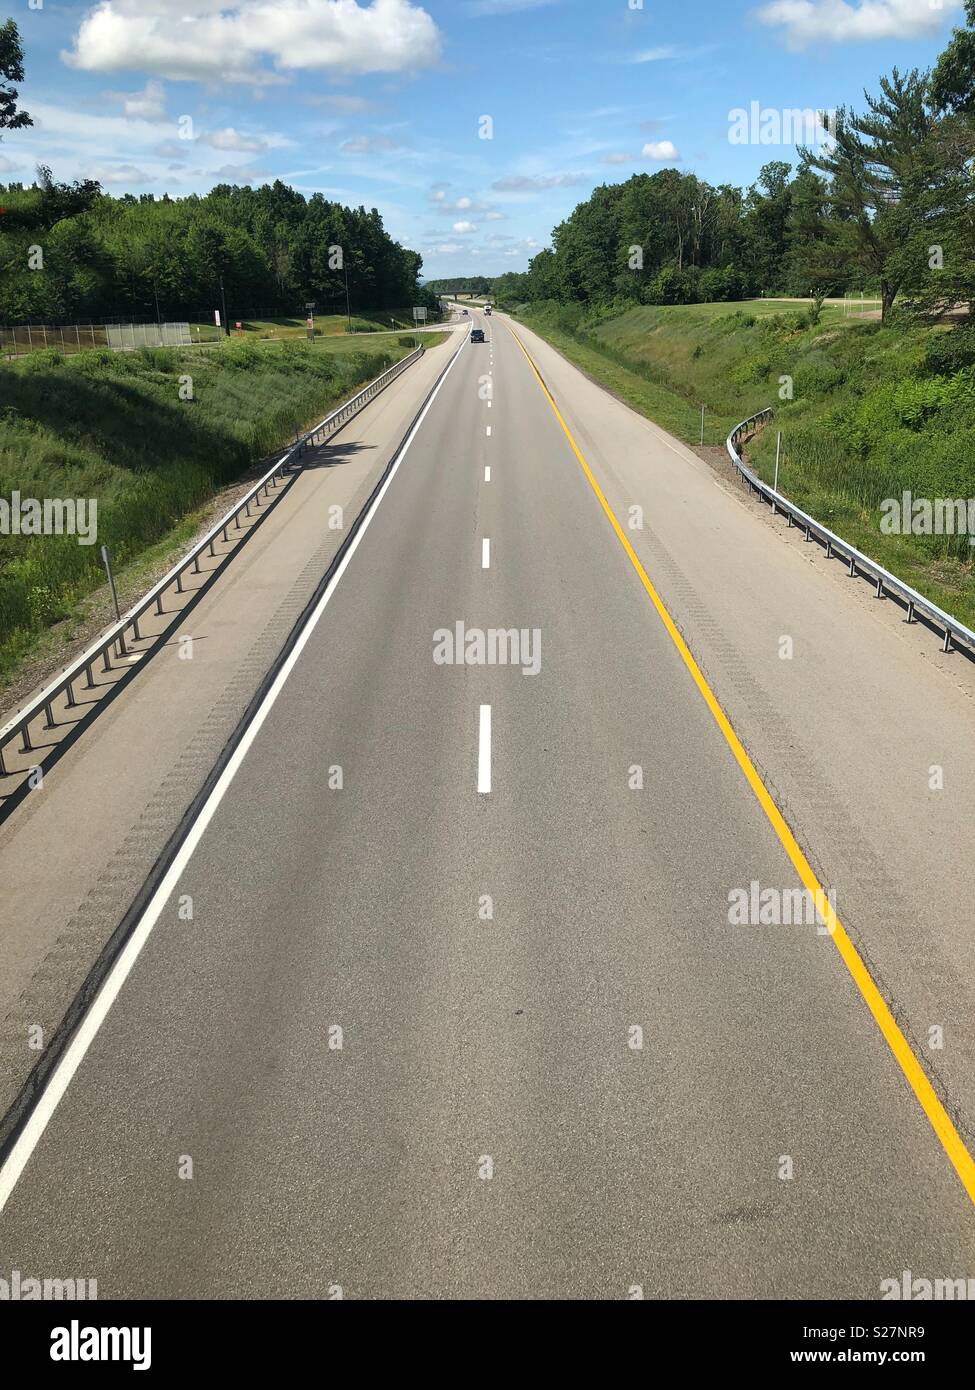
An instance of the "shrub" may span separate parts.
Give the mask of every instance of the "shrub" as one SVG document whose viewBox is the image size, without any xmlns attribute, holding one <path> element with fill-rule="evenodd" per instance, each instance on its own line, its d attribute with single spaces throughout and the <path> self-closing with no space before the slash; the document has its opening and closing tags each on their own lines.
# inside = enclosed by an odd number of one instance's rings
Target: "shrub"
<svg viewBox="0 0 975 1390">
<path fill-rule="evenodd" d="M 259 367 L 266 355 L 255 344 L 245 341 L 240 341 L 233 344 L 230 348 L 224 349 L 221 359 L 221 365 L 225 366 L 234 371 L 248 371 Z"/>
<path fill-rule="evenodd" d="M 975 326 L 968 326 L 948 331 L 933 333 L 924 347 L 923 367 L 933 375 L 952 375 L 967 367 L 975 365 Z"/>
<path fill-rule="evenodd" d="M 24 360 L 24 364 L 27 370 L 33 372 L 47 371 L 51 368 L 65 365 L 65 356 L 59 349 L 48 348 L 38 350 L 27 355 Z"/>
</svg>

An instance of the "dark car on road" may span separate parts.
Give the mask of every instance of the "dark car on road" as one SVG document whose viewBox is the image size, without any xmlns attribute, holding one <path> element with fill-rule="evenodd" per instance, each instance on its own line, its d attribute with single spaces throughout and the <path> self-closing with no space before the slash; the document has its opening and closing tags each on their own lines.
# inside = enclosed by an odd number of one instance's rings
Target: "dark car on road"
<svg viewBox="0 0 975 1390">
<path fill-rule="evenodd" d="M 484 342 L 485 340 L 484 331 L 479 328 L 473 328 L 470 335 L 471 342 Z"/>
</svg>

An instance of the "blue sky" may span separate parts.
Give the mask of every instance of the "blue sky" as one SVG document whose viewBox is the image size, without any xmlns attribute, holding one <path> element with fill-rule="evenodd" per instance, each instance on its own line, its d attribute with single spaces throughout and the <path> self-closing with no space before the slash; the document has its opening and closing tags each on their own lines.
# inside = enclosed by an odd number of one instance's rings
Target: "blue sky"
<svg viewBox="0 0 975 1390">
<path fill-rule="evenodd" d="M 7 133 L 0 146 L 0 181 L 30 180 L 37 162 L 48 163 L 60 180 L 94 176 L 111 192 L 203 193 L 216 182 L 263 182 L 278 177 L 307 193 L 380 209 L 391 235 L 422 253 L 427 277 L 523 270 L 558 222 L 597 185 L 672 165 L 711 181 L 749 185 L 768 159 L 795 160 L 794 145 L 729 142 L 729 113 L 734 109 L 829 109 L 857 101 L 891 67 L 929 66 L 960 16 L 961 0 L 642 0 L 306 0 L 31 0 L 9 0 L 25 44 L 27 75 L 20 94 L 36 128 Z"/>
</svg>

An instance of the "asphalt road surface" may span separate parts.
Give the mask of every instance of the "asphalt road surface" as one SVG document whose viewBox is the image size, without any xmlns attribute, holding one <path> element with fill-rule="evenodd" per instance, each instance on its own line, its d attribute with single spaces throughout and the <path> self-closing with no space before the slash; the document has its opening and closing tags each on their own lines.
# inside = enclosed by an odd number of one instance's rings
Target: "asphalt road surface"
<svg viewBox="0 0 975 1390">
<path fill-rule="evenodd" d="M 878 1297 L 885 1277 L 968 1274 L 975 1227 L 971 1200 L 829 935 L 816 927 L 729 923 L 729 893 L 755 882 L 783 892 L 801 887 L 794 868 L 612 528 L 547 398 L 507 325 L 475 314 L 489 341 L 461 348 L 317 623 L 12 1190 L 0 1221 L 0 1266 L 42 1276 L 98 1277 L 99 1297 L 397 1297 L 720 1297 Z M 520 664 L 446 664 L 444 633 L 519 629 Z"/>
</svg>

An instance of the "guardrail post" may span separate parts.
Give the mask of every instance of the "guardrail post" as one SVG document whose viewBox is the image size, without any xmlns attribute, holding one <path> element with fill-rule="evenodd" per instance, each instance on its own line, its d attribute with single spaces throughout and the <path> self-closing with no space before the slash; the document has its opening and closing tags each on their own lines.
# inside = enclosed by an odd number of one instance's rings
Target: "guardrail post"
<svg viewBox="0 0 975 1390">
<path fill-rule="evenodd" d="M 913 600 L 909 600 L 908 605 L 906 622 L 910 625 L 914 619 L 914 604 Z"/>
<path fill-rule="evenodd" d="M 949 653 L 952 651 L 951 638 L 951 634 L 950 630 L 946 628 L 945 632 L 943 648 L 943 653 Z"/>
</svg>

